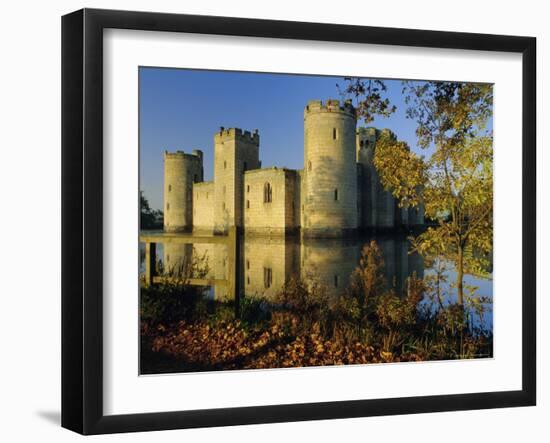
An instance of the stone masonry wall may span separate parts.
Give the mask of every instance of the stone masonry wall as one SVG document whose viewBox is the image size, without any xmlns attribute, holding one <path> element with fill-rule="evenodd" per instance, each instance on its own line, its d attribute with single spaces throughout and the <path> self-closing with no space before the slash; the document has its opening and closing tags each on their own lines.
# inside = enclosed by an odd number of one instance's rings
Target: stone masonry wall
<svg viewBox="0 0 550 443">
<path fill-rule="evenodd" d="M 191 230 L 193 225 L 192 198 L 192 188 L 194 182 L 198 182 L 203 180 L 202 151 L 194 151 L 193 154 L 187 154 L 182 151 L 178 151 L 174 153 L 164 152 L 164 231 L 173 232 L 186 231 Z"/>
<path fill-rule="evenodd" d="M 293 170 L 274 168 L 260 169 L 246 172 L 244 177 L 244 228 L 247 233 L 261 233 L 266 235 L 287 233 L 295 229 L 296 212 L 295 205 L 296 179 L 297 173 Z M 271 189 L 271 201 L 266 201 L 266 189 L 269 185 Z"/>
<path fill-rule="evenodd" d="M 223 233 L 231 226 L 242 227 L 243 201 L 243 183 L 245 170 L 258 169 L 261 165 L 259 158 L 259 134 L 241 130 L 236 128 L 228 129 L 221 128 L 214 136 L 215 155 L 214 164 L 215 199 L 214 206 L 214 228 L 216 232 Z"/>
<path fill-rule="evenodd" d="M 356 124 L 355 112 L 350 103 L 341 104 L 338 100 L 328 100 L 325 105 L 319 101 L 310 101 L 304 110 L 304 153 L 305 163 L 304 168 L 305 194 L 302 198 L 305 207 L 303 229 L 305 236 L 337 236 L 349 231 L 353 231 L 358 227 L 357 212 L 357 199 L 356 142 L 355 132 Z"/>
<path fill-rule="evenodd" d="M 214 227 L 214 182 L 202 182 L 193 184 L 193 230 L 196 231 L 212 232 Z"/>
</svg>

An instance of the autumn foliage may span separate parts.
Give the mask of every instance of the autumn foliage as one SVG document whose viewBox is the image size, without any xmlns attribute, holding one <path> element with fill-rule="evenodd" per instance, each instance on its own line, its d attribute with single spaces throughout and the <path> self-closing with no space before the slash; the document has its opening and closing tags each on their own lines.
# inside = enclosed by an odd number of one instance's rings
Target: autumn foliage
<svg viewBox="0 0 550 443">
<path fill-rule="evenodd" d="M 200 371 L 338 365 L 482 357 L 492 354 L 492 336 L 482 331 L 465 330 L 457 326 L 453 314 L 452 307 L 437 309 L 425 299 L 429 283 L 412 276 L 408 279 L 406 290 L 401 294 L 387 284 L 383 276 L 384 264 L 380 250 L 374 241 L 364 247 L 359 265 L 346 292 L 339 296 L 329 296 L 324 288 L 313 280 L 290 279 L 274 299 L 250 298 L 242 299 L 238 303 L 216 302 L 198 294 L 196 289 L 182 285 L 176 290 L 167 285 L 161 286 L 142 287 L 142 373 Z M 160 317 L 148 311 L 154 304 L 152 299 L 160 299 L 168 309 L 163 310 Z"/>
</svg>

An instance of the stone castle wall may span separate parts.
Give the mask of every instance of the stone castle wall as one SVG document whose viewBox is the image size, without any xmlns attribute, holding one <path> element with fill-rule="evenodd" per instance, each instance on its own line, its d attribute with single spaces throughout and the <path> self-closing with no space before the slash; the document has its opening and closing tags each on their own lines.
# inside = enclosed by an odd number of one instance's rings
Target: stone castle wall
<svg viewBox="0 0 550 443">
<path fill-rule="evenodd" d="M 259 160 L 259 134 L 241 130 L 236 128 L 226 129 L 222 128 L 214 136 L 215 155 L 214 164 L 215 197 L 214 210 L 214 231 L 224 234 L 230 226 L 243 227 L 243 191 L 244 171 L 260 168 L 261 164 Z"/>
<path fill-rule="evenodd" d="M 348 103 L 341 105 L 338 100 L 328 100 L 325 105 L 320 101 L 310 101 L 304 110 L 304 188 L 305 192 L 303 196 L 304 212 L 302 228 L 305 236 L 338 236 L 358 228 L 357 211 L 357 182 L 355 146 L 356 120 L 354 108 Z"/>
<path fill-rule="evenodd" d="M 193 225 L 192 200 L 192 191 L 193 183 L 203 180 L 203 157 L 201 151 L 196 150 L 191 154 L 187 154 L 181 150 L 174 153 L 164 152 L 164 230 L 170 232 L 188 231 L 192 229 Z"/>
<path fill-rule="evenodd" d="M 297 228 L 296 219 L 295 197 L 297 185 L 297 172 L 293 170 L 274 168 L 247 171 L 244 176 L 244 225 L 247 232 L 254 233 L 275 234 L 283 234 L 291 232 Z"/>
<path fill-rule="evenodd" d="M 212 232 L 214 228 L 214 201 L 215 197 L 214 190 L 214 182 L 202 182 L 200 183 L 194 183 L 193 188 L 193 231 L 201 231 Z"/>
<path fill-rule="evenodd" d="M 229 227 L 235 226 L 251 233 L 284 234 L 300 231 L 306 237 L 338 237 L 358 229 L 392 229 L 399 226 L 415 226 L 424 224 L 424 208 L 399 208 L 392 194 L 384 189 L 374 165 L 374 157 L 377 141 L 383 136 L 396 138 L 392 132 L 371 127 L 356 129 L 356 115 L 352 103 L 329 100 L 324 103 L 320 101 L 310 101 L 304 109 L 304 170 L 292 170 L 281 168 L 260 169 L 258 131 L 252 133 L 236 128 L 221 128 L 214 136 L 214 182 L 203 182 L 202 151 L 186 154 L 181 151 L 164 154 L 165 165 L 164 208 L 166 231 L 205 231 L 225 234 Z M 265 184 L 271 185 L 271 201 L 265 201 Z"/>
<path fill-rule="evenodd" d="M 365 229 L 391 229 L 395 227 L 396 215 L 396 204 L 391 192 L 385 190 L 380 182 L 380 178 L 374 164 L 374 155 L 377 141 L 382 135 L 394 137 L 390 130 L 381 131 L 375 128 L 369 127 L 367 128 L 361 128 L 357 131 L 356 142 L 356 154 L 357 162 L 360 166 L 362 170 L 359 186 L 362 190 L 361 200 L 362 214 L 360 226 Z"/>
</svg>

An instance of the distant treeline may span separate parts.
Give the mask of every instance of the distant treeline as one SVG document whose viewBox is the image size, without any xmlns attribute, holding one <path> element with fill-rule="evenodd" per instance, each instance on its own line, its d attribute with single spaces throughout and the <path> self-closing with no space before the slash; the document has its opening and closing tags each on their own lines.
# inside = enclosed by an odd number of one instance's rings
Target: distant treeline
<svg viewBox="0 0 550 443">
<path fill-rule="evenodd" d="M 148 201 L 144 195 L 142 190 L 140 193 L 140 229 L 161 229 L 163 226 L 163 212 L 160 210 L 155 210 L 151 209 Z"/>
</svg>

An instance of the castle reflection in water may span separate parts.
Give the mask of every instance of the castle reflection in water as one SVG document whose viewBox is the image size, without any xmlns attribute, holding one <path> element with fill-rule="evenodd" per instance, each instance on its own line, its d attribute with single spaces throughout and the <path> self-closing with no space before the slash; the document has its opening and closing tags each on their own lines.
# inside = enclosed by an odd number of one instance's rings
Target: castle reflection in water
<svg viewBox="0 0 550 443">
<path fill-rule="evenodd" d="M 331 294 L 341 294 L 349 285 L 350 277 L 359 264 L 362 248 L 371 241 L 373 237 L 329 239 L 309 239 L 297 237 L 264 237 L 249 236 L 240 238 L 236 274 L 239 282 L 238 295 L 269 297 L 280 291 L 285 283 L 292 278 L 300 278 L 321 284 Z M 212 295 L 218 300 L 229 299 L 228 289 L 231 285 L 220 283 L 229 279 L 234 264 L 229 262 L 228 246 L 224 244 L 194 244 L 164 243 L 157 251 L 157 259 L 162 261 L 165 271 L 193 258 L 206 267 L 208 274 L 202 278 L 219 282 L 213 285 Z M 382 253 L 385 265 L 385 274 L 388 285 L 394 285 L 397 291 L 401 293 L 407 278 L 415 273 L 418 278 L 422 278 L 424 274 L 424 266 L 422 258 L 417 254 L 409 254 L 410 244 L 406 236 L 374 237 Z"/>
</svg>

